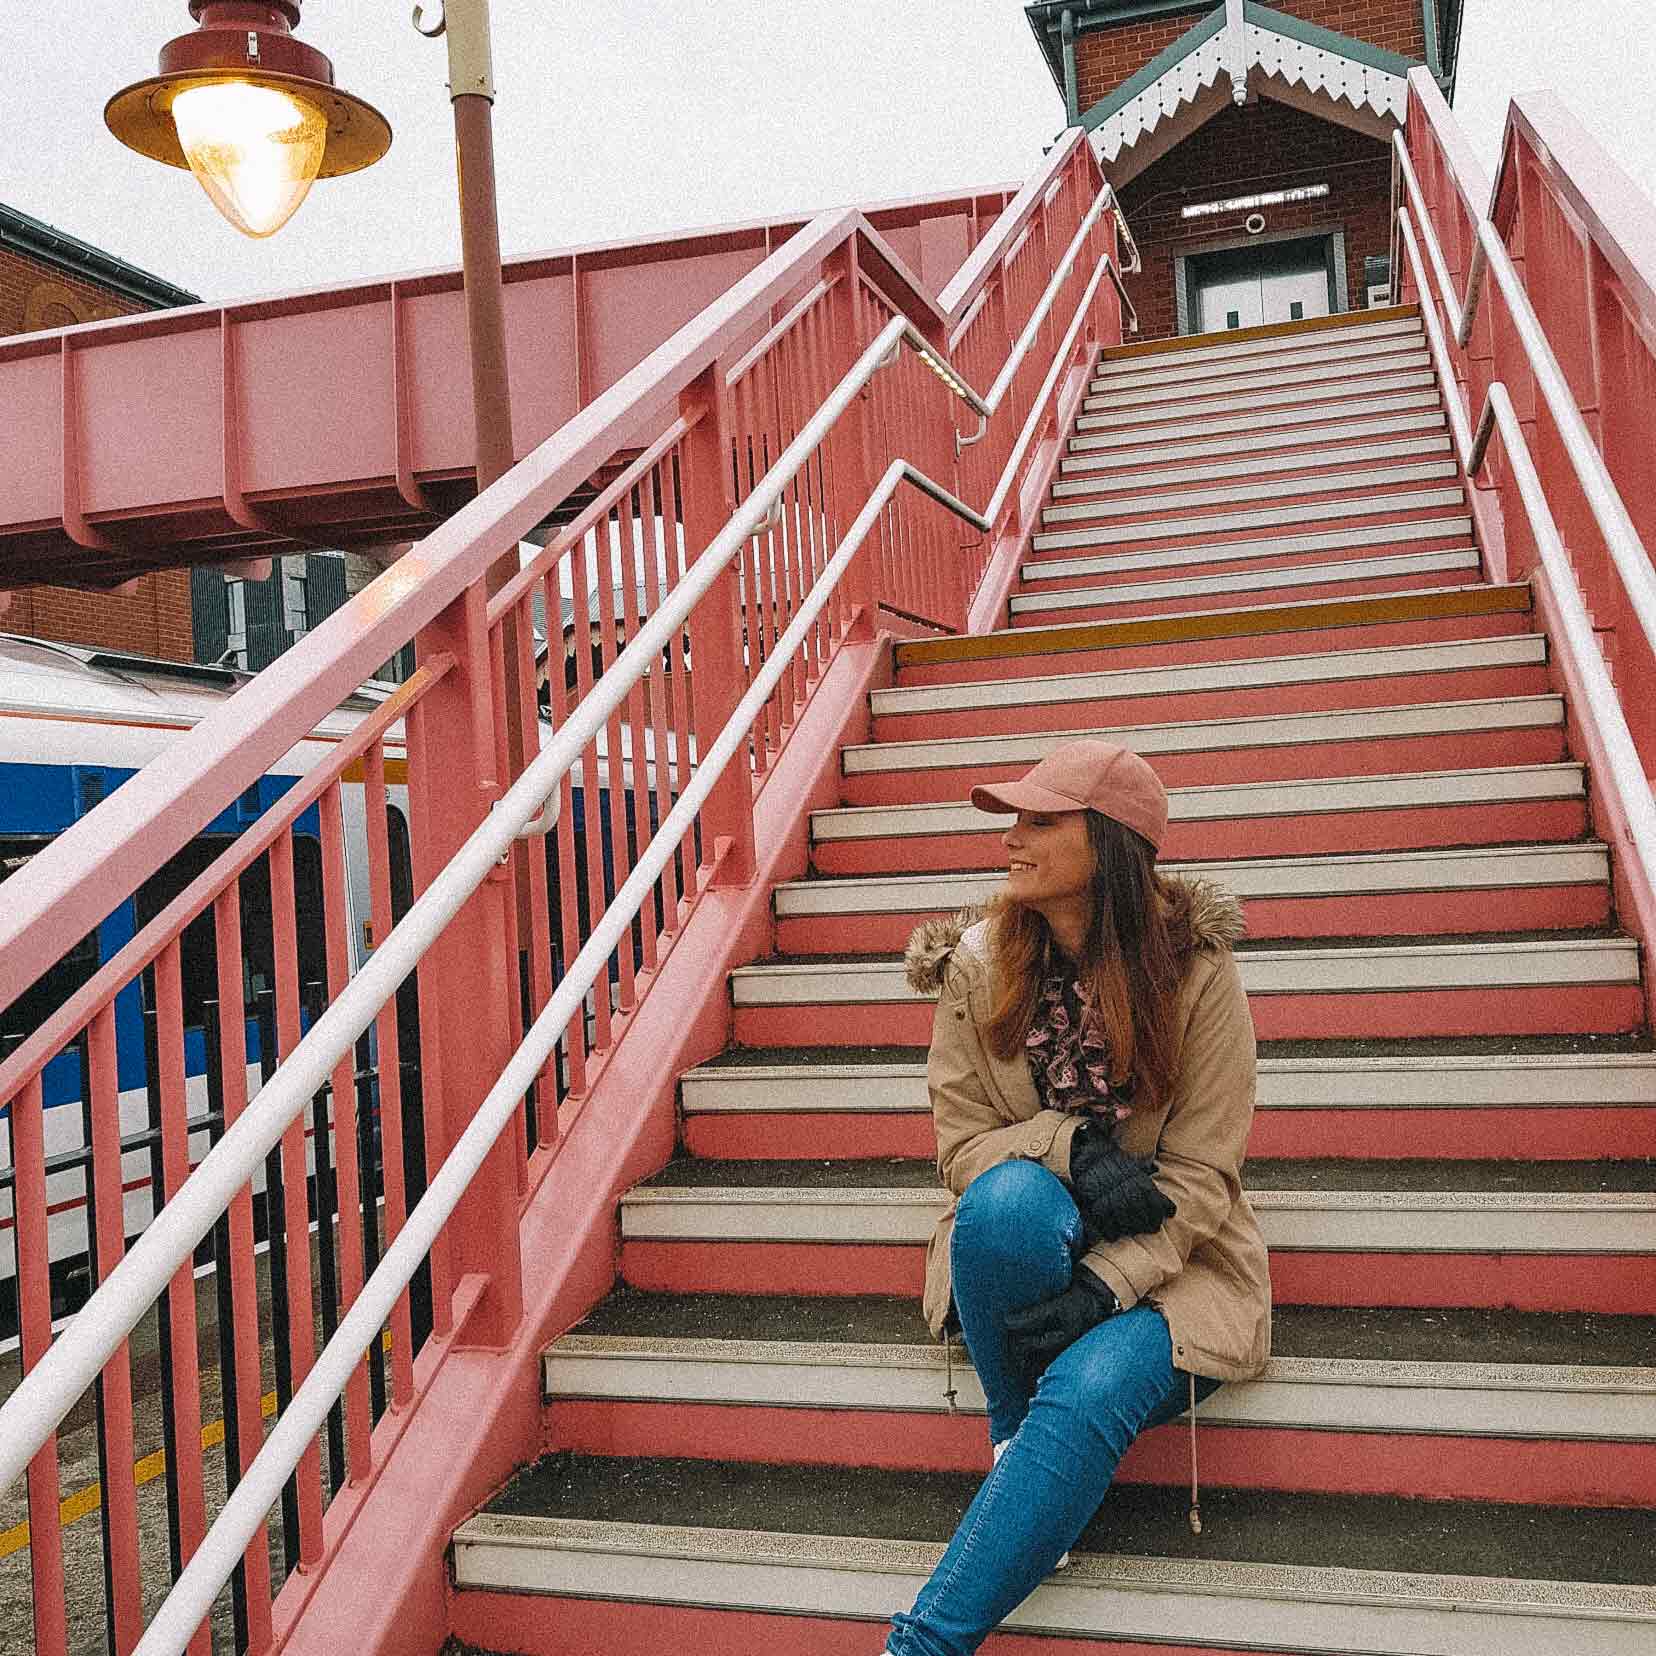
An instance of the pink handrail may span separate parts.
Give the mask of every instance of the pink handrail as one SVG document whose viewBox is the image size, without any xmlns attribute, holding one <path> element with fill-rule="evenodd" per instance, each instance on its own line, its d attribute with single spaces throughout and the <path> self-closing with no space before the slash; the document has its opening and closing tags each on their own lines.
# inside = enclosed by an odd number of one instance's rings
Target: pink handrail
<svg viewBox="0 0 1656 1656">
<path fill-rule="evenodd" d="M 1600 832 L 1619 848 L 1613 874 L 1622 921 L 1648 941 L 1656 937 L 1656 807 L 1648 779 L 1656 763 L 1656 514 L 1648 485 L 1649 432 L 1656 417 L 1656 209 L 1551 96 L 1517 99 L 1510 109 L 1500 172 L 1492 190 L 1485 184 L 1436 85 L 1419 69 L 1410 75 L 1410 122 L 1397 138 L 1399 279 L 1420 298 L 1459 454 L 1476 489 L 1473 508 L 1493 579 L 1530 579 L 1574 707 Z"/>
</svg>

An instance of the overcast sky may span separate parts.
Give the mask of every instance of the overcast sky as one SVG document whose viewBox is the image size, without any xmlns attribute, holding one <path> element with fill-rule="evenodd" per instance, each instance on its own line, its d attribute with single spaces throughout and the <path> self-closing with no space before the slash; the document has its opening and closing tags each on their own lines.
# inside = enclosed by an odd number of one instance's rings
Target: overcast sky
<svg viewBox="0 0 1656 1656">
<path fill-rule="evenodd" d="M 510 253 L 1022 179 L 1062 121 L 1062 103 L 1016 0 L 492 0 L 498 93 L 495 112 L 503 246 Z M 458 262 L 445 48 L 413 32 L 410 0 L 305 0 L 302 36 L 332 56 L 338 83 L 379 106 L 396 137 L 387 160 L 352 179 L 320 182 L 292 222 L 271 241 L 250 242 L 225 225 L 190 178 L 125 151 L 102 127 L 103 102 L 124 84 L 153 73 L 160 44 L 191 26 L 185 0 L 6 0 L 0 59 L 9 96 L 0 101 L 0 200 L 216 301 Z M 1494 168 L 1508 98 L 1550 85 L 1641 184 L 1656 195 L 1656 123 L 1650 120 L 1650 74 L 1656 63 L 1654 0 L 1468 0 L 1456 109 L 1487 169 Z"/>
</svg>

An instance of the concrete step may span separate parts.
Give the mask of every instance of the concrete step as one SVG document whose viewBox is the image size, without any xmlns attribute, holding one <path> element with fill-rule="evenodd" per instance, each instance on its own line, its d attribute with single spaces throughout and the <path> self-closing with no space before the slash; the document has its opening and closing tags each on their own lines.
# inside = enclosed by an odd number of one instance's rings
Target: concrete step
<svg viewBox="0 0 1656 1656">
<path fill-rule="evenodd" d="M 1209 421 L 1245 410 L 1255 411 L 1257 423 L 1269 426 L 1272 410 L 1318 411 L 1323 417 L 1338 419 L 1408 407 L 1432 406 L 1428 403 L 1393 401 L 1412 394 L 1437 400 L 1436 381 L 1430 367 L 1407 371 L 1351 376 L 1321 385 L 1233 393 L 1222 399 L 1187 398 L 1182 400 L 1077 416 L 1075 427 L 1078 434 L 1101 430 L 1146 432 L 1160 428 L 1180 427 L 1181 438 L 1198 429 L 1209 429 Z M 1215 424 L 1211 429 L 1231 429 Z"/>
<path fill-rule="evenodd" d="M 1165 1488 L 1113 1488 L 1066 1570 L 1051 1577 L 1007 1618 L 1005 1640 L 1057 1656 L 1077 1656 L 1146 1643 L 1184 1653 L 1282 1651 L 1325 1656 L 1645 1656 L 1656 1636 L 1656 1592 L 1649 1584 L 1656 1526 L 1649 1512 L 1233 1491 L 1204 1491 L 1204 1535 L 1189 1534 L 1182 1501 Z M 554 1455 L 522 1474 L 455 1534 L 451 1631 L 469 1645 L 543 1656 L 574 1649 L 640 1656 L 666 1651 L 775 1652 L 779 1656 L 852 1656 L 878 1650 L 886 1618 L 911 1604 L 980 1483 L 979 1475 L 781 1467 L 703 1460 Z"/>
<path fill-rule="evenodd" d="M 1171 860 L 1398 849 L 1579 838 L 1587 830 L 1583 769 L 1572 761 L 1432 771 L 1183 786 L 1169 789 L 1170 823 L 1163 854 Z M 1009 818 L 982 813 L 960 798 L 933 802 L 838 808 L 811 813 L 812 864 L 823 875 L 884 874 L 896 865 L 911 871 L 972 871 L 994 866 L 1002 850 L 999 837 Z"/>
<path fill-rule="evenodd" d="M 1072 500 L 1068 497 L 1085 491 L 1085 485 L 1057 485 L 1053 493 L 1061 502 L 1043 510 L 1043 523 L 1052 524 L 1132 517 L 1143 518 L 1190 509 L 1230 509 L 1245 501 L 1297 501 L 1315 496 L 1371 495 L 1394 490 L 1404 485 L 1438 483 L 1457 479 L 1459 466 L 1452 458 L 1381 467 L 1371 466 L 1247 484 L 1232 480 L 1216 487 L 1192 488 L 1158 494 L 1143 492 L 1150 486 L 1141 478 L 1138 491 L 1116 497 Z"/>
<path fill-rule="evenodd" d="M 1308 711 L 1311 707 L 1447 699 L 1462 696 L 1539 693 L 1545 690 L 1546 639 L 1540 634 L 1461 639 L 1434 643 L 1236 659 L 1219 662 L 894 688 L 872 692 L 873 738 L 881 742 L 984 733 L 1012 728 L 1034 729 L 1073 725 L 1079 707 L 1094 721 L 1117 721 L 1136 705 L 1172 718 L 1277 711 Z M 1421 693 L 1393 694 L 1399 684 L 1422 687 Z"/>
<path fill-rule="evenodd" d="M 1062 478 L 1100 476 L 1118 479 L 1152 467 L 1231 461 L 1255 454 L 1278 454 L 1298 462 L 1332 452 L 1339 446 L 1357 441 L 1445 441 L 1448 423 L 1439 405 L 1415 398 L 1409 409 L 1362 418 L 1316 416 L 1296 421 L 1276 421 L 1277 430 L 1261 430 L 1258 422 L 1236 421 L 1222 433 L 1188 440 L 1160 439 L 1147 444 L 1143 438 L 1129 433 L 1070 436 L 1059 469 Z"/>
<path fill-rule="evenodd" d="M 1121 523 L 1090 523 L 1078 528 L 1038 532 L 1031 540 L 1035 556 L 1021 567 L 1024 583 L 1091 571 L 1084 561 L 1039 556 L 1082 548 L 1143 547 L 1134 555 L 1144 559 L 1150 548 L 1168 547 L 1163 564 L 1185 559 L 1194 564 L 1247 554 L 1234 549 L 1252 547 L 1254 556 L 1307 555 L 1324 549 L 1326 545 L 1352 544 L 1331 537 L 1360 534 L 1363 545 L 1468 540 L 1473 532 L 1462 489 L 1458 486 L 1379 493 L 1360 498 L 1298 502 L 1287 505 L 1154 518 L 1144 517 Z M 1294 525 L 1334 525 L 1346 519 L 1385 519 L 1363 530 L 1313 530 L 1301 535 L 1279 536 L 1271 532 Z M 1204 537 L 1231 533 L 1258 538 L 1216 545 Z M 1175 544 L 1203 536 L 1203 545 L 1192 547 Z M 1142 564 L 1119 567 L 1155 567 Z"/>
<path fill-rule="evenodd" d="M 1233 331 L 1102 349 L 1095 372 L 1102 377 L 1181 373 L 1201 365 L 1226 364 L 1259 356 L 1358 351 L 1365 347 L 1395 348 L 1396 340 L 1423 337 L 1423 327 L 1418 309 L 1407 315 L 1396 309 L 1383 317 L 1357 320 L 1347 314 L 1339 327 L 1308 327 L 1301 334 L 1274 329 Z"/>
<path fill-rule="evenodd" d="M 1306 401 L 1278 406 L 1267 418 L 1258 413 L 1208 414 L 1200 418 L 1177 416 L 1158 424 L 1117 421 L 1105 416 L 1080 416 L 1068 443 L 1071 455 L 1114 453 L 1108 464 L 1124 464 L 1123 450 L 1144 449 L 1143 462 L 1153 464 L 1206 452 L 1236 453 L 1251 447 L 1265 449 L 1321 443 L 1340 437 L 1371 434 L 1374 430 L 1443 430 L 1448 426 L 1436 387 L 1385 393 L 1367 393 L 1341 401 Z M 1215 449 L 1207 446 L 1222 438 L 1230 438 Z"/>
<path fill-rule="evenodd" d="M 1275 1318 L 1272 1361 L 1259 1379 L 1223 1387 L 1199 1409 L 1203 1477 L 1229 1487 L 1586 1505 L 1656 1505 L 1656 1318 L 1589 1318 L 1464 1311 L 1442 1313 L 1440 1338 L 1411 1360 L 1398 1355 L 1399 1311 L 1289 1311 Z M 907 1470 L 988 1471 L 984 1396 L 963 1350 L 948 1360 L 911 1301 L 871 1298 L 844 1303 L 763 1296 L 673 1296 L 621 1293 L 545 1351 L 542 1367 L 553 1449 L 579 1453 L 680 1455 L 808 1466 L 846 1462 Z M 1183 1484 L 1189 1479 L 1186 1426 L 1177 1421 L 1144 1435 L 1117 1471 L 1117 1484 Z M 1566 1364 L 1535 1360 L 1535 1324 L 1574 1341 Z"/>
<path fill-rule="evenodd" d="M 1339 357 L 1311 362 L 1249 359 L 1229 364 L 1226 371 L 1217 375 L 1140 376 L 1125 384 L 1105 376 L 1094 381 L 1083 404 L 1087 413 L 1148 408 L 1160 403 L 1208 397 L 1223 398 L 1268 387 L 1303 386 L 1350 382 L 1395 373 L 1417 372 L 1429 369 L 1431 361 L 1423 336 L 1400 342 L 1395 350 L 1356 357 Z"/>
<path fill-rule="evenodd" d="M 1411 937 L 1384 941 L 1320 940 L 1241 947 L 1238 960 L 1259 1038 L 1289 1040 L 1631 1033 L 1644 1027 L 1637 944 L 1624 936 L 1556 932 L 1541 935 L 1465 934 L 1452 939 Z M 924 1044 L 931 1034 L 933 1000 L 912 993 L 895 958 L 841 957 L 787 958 L 740 968 L 731 974 L 734 1039 L 746 1046 L 835 1046 Z"/>
<path fill-rule="evenodd" d="M 1453 638 L 1509 636 L 1530 630 L 1530 592 L 1525 585 L 1492 586 L 1481 583 L 1324 600 L 1296 600 L 1101 622 L 1014 627 L 983 634 L 897 642 L 894 646 L 895 676 L 902 687 L 1049 675 L 1058 670 L 1073 672 L 1233 660 L 1279 653 L 1333 652 L 1389 644 L 1409 644 Z"/>
<path fill-rule="evenodd" d="M 851 745 L 842 749 L 843 799 L 847 805 L 902 804 L 966 799 L 977 783 L 1014 778 L 1065 741 L 1083 735 L 1104 736 L 1145 756 L 1169 788 L 1205 783 L 1282 780 L 1484 766 L 1499 763 L 1548 763 L 1563 760 L 1563 699 L 1555 694 L 1524 696 L 1102 727 L 1079 724 L 1071 729 Z"/>
<path fill-rule="evenodd" d="M 1139 386 L 1155 387 L 1183 381 L 1206 382 L 1241 373 L 1273 372 L 1320 364 L 1365 363 L 1400 352 L 1425 349 L 1425 332 L 1418 326 L 1403 325 L 1351 340 L 1302 344 L 1262 341 L 1247 349 L 1183 353 L 1143 363 L 1101 360 L 1090 387 L 1101 394 Z"/>
<path fill-rule="evenodd" d="M 1110 585 L 1027 589 L 1011 596 L 1008 609 L 1014 625 L 1040 625 L 1045 617 L 1067 617 L 1074 620 L 1141 617 L 1233 606 L 1245 594 L 1256 604 L 1367 595 L 1462 584 L 1476 573 L 1482 564 L 1476 549 L 1465 547 L 1364 557 L 1348 556 L 1314 564 L 1296 561 L 1307 554 L 1294 543 L 1312 540 L 1327 543 L 1336 539 L 1334 533 L 1320 536 L 1284 537 L 1275 543 L 1278 563 L 1256 568 L 1231 568 L 1220 574 L 1192 574 L 1193 559 L 1180 567 L 1187 572 L 1154 578 L 1149 570 L 1139 579 Z M 1338 532 L 1350 551 L 1374 541 L 1348 540 L 1370 531 Z M 1233 555 L 1247 561 L 1262 543 L 1242 543 Z M 1395 543 L 1397 536 L 1388 530 L 1384 540 Z"/>
<path fill-rule="evenodd" d="M 1649 1162 L 1253 1161 L 1244 1167 L 1243 1183 L 1269 1249 L 1273 1298 L 1284 1305 L 1506 1307 L 1525 1311 L 1649 1315 L 1656 1254 L 1656 1170 Z M 681 1160 L 622 1197 L 622 1276 L 629 1286 L 651 1292 L 920 1294 L 925 1246 L 949 1200 L 930 1161 L 827 1163 Z"/>
<path fill-rule="evenodd" d="M 1432 935 L 1450 931 L 1539 931 L 1596 927 L 1610 922 L 1609 853 L 1601 843 L 1565 846 L 1500 847 L 1162 864 L 1167 874 L 1191 874 L 1214 880 L 1241 900 L 1250 936 L 1258 940 L 1363 935 Z M 901 949 L 922 919 L 988 902 L 1004 885 L 1004 868 L 982 873 L 900 874 L 790 882 L 775 888 L 776 948 L 789 956 Z"/>
<path fill-rule="evenodd" d="M 1039 605 L 1054 594 L 1111 589 L 1127 594 L 1125 601 L 1137 601 L 1131 589 L 1150 582 L 1164 588 L 1241 573 L 1279 576 L 1292 586 L 1303 569 L 1324 570 L 1345 562 L 1367 562 L 1377 558 L 1451 554 L 1463 560 L 1450 569 L 1463 568 L 1471 536 L 1470 517 L 1415 520 L 1389 515 L 1372 522 L 1323 527 L 1301 534 L 1281 534 L 1268 525 L 1234 539 L 1189 541 L 1136 538 L 1129 547 L 1102 541 L 1045 550 L 1022 564 L 1014 599 Z M 1412 566 L 1403 566 L 1400 576 L 1410 579 Z M 1372 571 L 1358 578 L 1372 581 Z"/>
<path fill-rule="evenodd" d="M 1219 459 L 1160 468 L 1109 468 L 1073 460 L 1064 461 L 1060 480 L 1053 485 L 1054 500 L 1093 497 L 1102 499 L 1129 498 L 1146 488 L 1200 488 L 1206 485 L 1270 475 L 1281 476 L 1283 491 L 1301 487 L 1300 473 L 1339 476 L 1383 462 L 1446 463 L 1453 450 L 1449 438 L 1442 435 L 1322 446 L 1268 457 L 1253 453 L 1241 459 Z"/>
<path fill-rule="evenodd" d="M 1284 1158 L 1346 1155 L 1371 1159 L 1404 1158 L 1423 1143 L 1450 1158 L 1600 1159 L 1656 1156 L 1656 1056 L 1646 1051 L 1580 1051 L 1556 1040 L 1500 1043 L 1523 1050 L 1475 1051 L 1473 1043 L 1397 1041 L 1381 1054 L 1371 1042 L 1356 1051 L 1326 1042 L 1280 1057 L 1269 1046 L 1261 1056 L 1251 1154 Z M 690 1155 L 728 1159 L 923 1158 L 935 1153 L 923 1049 L 894 1049 L 805 1059 L 786 1049 L 743 1051 L 690 1071 L 681 1079 L 684 1148 Z"/>
</svg>

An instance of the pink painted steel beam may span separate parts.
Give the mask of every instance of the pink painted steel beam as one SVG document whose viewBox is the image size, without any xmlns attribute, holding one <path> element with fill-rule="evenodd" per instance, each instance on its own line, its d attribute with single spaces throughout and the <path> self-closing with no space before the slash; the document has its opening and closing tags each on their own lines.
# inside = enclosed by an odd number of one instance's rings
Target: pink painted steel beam
<svg viewBox="0 0 1656 1656">
<path fill-rule="evenodd" d="M 291 294 L 224 307 L 200 306 L 0 340 L 0 575 L 0 589 L 42 582 L 109 587 L 148 569 L 260 556 L 301 545 L 339 546 L 416 538 L 474 496 L 470 407 L 455 391 L 468 377 L 460 272 L 442 270 Z M 787 219 L 509 260 L 505 292 L 516 454 L 522 458 L 802 228 L 804 219 Z M 913 286 L 935 294 L 979 243 L 1015 192 L 1003 189 L 881 205 L 867 217 L 905 266 L 875 275 L 907 302 Z"/>
</svg>

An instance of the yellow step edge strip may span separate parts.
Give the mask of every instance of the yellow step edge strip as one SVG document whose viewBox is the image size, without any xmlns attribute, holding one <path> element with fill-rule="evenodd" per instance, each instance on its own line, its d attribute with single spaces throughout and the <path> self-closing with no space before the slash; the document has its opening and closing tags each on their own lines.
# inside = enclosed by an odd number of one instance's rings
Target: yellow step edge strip
<svg viewBox="0 0 1656 1656">
<path fill-rule="evenodd" d="M 1344 312 L 1330 316 L 1144 342 L 1103 348 L 1098 361 L 1104 363 L 1175 353 L 1225 344 L 1340 330 L 1365 325 L 1415 318 L 1421 315 L 1419 305 L 1410 305 Z"/>
<path fill-rule="evenodd" d="M 1528 585 L 1507 585 L 1444 594 L 1426 593 L 1337 600 L 1281 608 L 1240 611 L 1199 611 L 1180 615 L 1034 629 L 1009 629 L 981 635 L 899 643 L 895 648 L 896 668 L 1063 653 L 1149 643 L 1175 643 L 1356 625 L 1529 611 L 1531 603 Z"/>
<path fill-rule="evenodd" d="M 64 1528 L 101 1508 L 101 1483 L 95 1482 L 59 1501 L 59 1526 Z M 135 1461 L 133 1473 L 135 1487 L 143 1487 L 164 1473 L 166 1463 L 165 1450 L 157 1450 Z M 0 1533 L 0 1562 L 29 1546 L 31 1524 L 26 1520 Z M 223 1419 L 205 1424 L 201 1430 L 201 1446 L 204 1451 L 217 1447 L 223 1442 L 225 1429 Z M 277 1395 L 272 1390 L 260 1398 L 261 1417 L 268 1419 L 276 1415 Z M 388 1331 L 383 1337 L 384 1350 L 390 1351 L 392 1337 Z"/>
</svg>

